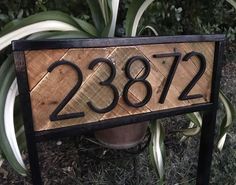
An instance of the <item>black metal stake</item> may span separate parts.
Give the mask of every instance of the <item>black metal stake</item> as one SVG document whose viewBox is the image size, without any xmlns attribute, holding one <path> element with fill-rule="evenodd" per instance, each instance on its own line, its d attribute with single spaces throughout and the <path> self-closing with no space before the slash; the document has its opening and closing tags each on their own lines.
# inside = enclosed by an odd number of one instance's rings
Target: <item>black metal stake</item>
<svg viewBox="0 0 236 185">
<path fill-rule="evenodd" d="M 40 171 L 38 155 L 36 138 L 32 122 L 33 124 L 32 112 L 27 110 L 31 110 L 31 107 L 30 96 L 28 92 L 28 78 L 26 73 L 24 52 L 19 51 L 14 53 L 14 59 L 19 63 L 16 65 L 16 69 L 18 72 L 16 73 L 18 84 L 21 83 L 23 84 L 19 86 L 18 87 L 20 94 L 20 102 L 22 106 L 23 119 L 24 121 L 25 133 L 27 144 L 28 154 L 29 160 L 32 179 L 33 185 L 42 185 L 41 173 Z"/>
<path fill-rule="evenodd" d="M 214 146 L 215 125 L 216 121 L 216 114 L 217 110 L 213 110 L 215 111 L 210 111 L 205 113 L 203 117 L 203 120 L 201 132 L 201 137 L 199 153 L 198 165 L 197 174 L 197 179 L 196 184 L 199 185 L 207 185 L 209 184 L 210 172 L 211 168 L 212 154 Z"/>
<path fill-rule="evenodd" d="M 37 146 L 35 142 L 34 141 L 30 141 L 30 139 L 27 139 L 28 144 L 27 145 L 28 150 L 28 154 L 30 166 L 32 179 L 33 185 L 42 185 L 41 171 L 40 170 L 38 157 Z M 32 137 L 31 138 L 32 140 Z"/>
<path fill-rule="evenodd" d="M 223 56 L 224 48 L 224 41 L 219 41 L 221 42 L 216 42 L 215 47 L 214 63 L 213 72 L 212 84 L 211 101 L 214 105 L 212 110 L 208 110 L 208 111 L 204 113 L 201 132 L 201 136 L 199 154 L 196 185 L 208 185 L 209 183 L 211 167 L 212 158 L 212 154 L 214 146 L 214 137 L 215 133 L 216 117 L 218 104 L 219 88 L 220 84 L 221 68 Z"/>
</svg>

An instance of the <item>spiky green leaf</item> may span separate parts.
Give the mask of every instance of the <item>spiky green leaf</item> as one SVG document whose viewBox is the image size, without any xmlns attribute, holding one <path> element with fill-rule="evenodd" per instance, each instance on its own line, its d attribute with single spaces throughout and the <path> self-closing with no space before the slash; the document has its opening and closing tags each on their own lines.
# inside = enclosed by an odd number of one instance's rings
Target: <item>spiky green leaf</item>
<svg viewBox="0 0 236 185">
<path fill-rule="evenodd" d="M 181 132 L 183 135 L 181 139 L 180 140 L 181 142 L 185 141 L 188 137 L 196 135 L 201 131 L 202 122 L 202 118 L 199 112 L 193 112 L 195 113 L 190 113 L 185 115 L 190 119 L 190 121 L 189 125 L 187 129 L 177 130 L 177 132 Z"/>
<path fill-rule="evenodd" d="M 100 7 L 103 17 L 105 24 L 106 26 L 110 21 L 110 17 L 111 19 L 108 5 L 109 1 L 111 4 L 111 2 L 115 2 L 115 1 L 119 2 L 119 0 L 97 0 L 100 6 Z"/>
<path fill-rule="evenodd" d="M 224 94 L 222 91 L 220 91 L 219 96 L 220 99 L 224 106 L 225 112 L 225 116 L 222 121 L 221 123 L 220 130 L 220 135 L 219 140 L 217 146 L 217 148 L 221 151 L 223 148 L 226 138 L 228 130 L 232 125 L 236 118 L 236 111 L 232 104 L 229 100 Z"/>
<path fill-rule="evenodd" d="M 150 149 L 149 147 L 150 152 L 151 162 L 153 162 L 152 167 L 153 165 L 155 169 L 159 175 L 160 179 L 160 180 L 162 183 L 164 179 L 164 175 L 165 157 L 165 148 L 164 139 L 165 135 L 163 125 L 162 127 L 161 123 L 156 120 L 154 121 L 153 119 L 150 124 L 150 128 L 152 136 L 151 140 Z"/>
<path fill-rule="evenodd" d="M 26 26 L 41 22 L 46 21 L 53 20 L 65 23 L 74 27 L 77 28 L 79 27 L 78 23 L 71 17 L 69 15 L 59 11 L 48 11 L 46 12 L 41 12 L 23 19 L 17 20 L 15 20 L 7 24 L 0 33 L 0 37 L 2 37 L 4 35 L 19 29 Z"/>
<path fill-rule="evenodd" d="M 4 125 L 6 136 L 13 152 L 17 160 L 20 164 L 22 166 L 25 168 L 17 142 L 16 137 L 14 123 L 14 109 L 15 99 L 17 95 L 18 97 L 18 88 L 16 80 L 16 78 L 12 83 L 8 91 L 5 103 L 4 112 Z"/>
<path fill-rule="evenodd" d="M 20 163 L 15 155 L 14 151 L 12 149 L 8 139 L 6 133 L 4 122 L 4 113 L 6 100 L 9 89 L 15 77 L 14 70 L 13 59 L 12 57 L 8 57 L 8 58 L 3 64 L 0 69 L 0 77 L 1 81 L 0 88 L 0 146 L 3 153 L 7 160 L 10 164 L 18 173 L 22 175 L 26 175 L 26 170 L 24 166 Z"/>
<path fill-rule="evenodd" d="M 0 50 L 1 50 L 11 44 L 12 40 L 15 40 L 23 38 L 30 35 L 34 33 L 45 31 L 69 31 L 73 30 L 74 31 L 78 29 L 66 23 L 54 20 L 48 20 L 46 21 L 45 21 L 34 23 L 24 27 L 22 27 L 5 35 L 1 37 L 0 36 L 0 41 L 1 45 L 0 46 Z"/>
<path fill-rule="evenodd" d="M 92 15 L 92 18 L 99 35 L 101 35 L 103 30 L 105 26 L 105 22 L 103 17 L 102 12 L 100 8 L 99 2 L 96 0 L 87 0 L 88 6 L 89 4 L 90 11 Z"/>
<path fill-rule="evenodd" d="M 98 35 L 96 28 L 91 24 L 86 21 L 83 20 L 78 18 L 74 18 L 75 20 L 84 31 L 92 36 L 97 37 Z"/>
<path fill-rule="evenodd" d="M 108 37 L 114 37 L 116 25 L 118 12 L 119 6 L 119 2 L 121 1 L 117 0 L 111 0 L 113 1 L 108 1 L 109 6 L 111 10 L 111 16 L 112 14 L 111 22 L 109 24 L 109 28 Z"/>
<path fill-rule="evenodd" d="M 61 31 L 53 32 L 55 31 L 47 32 L 41 32 L 33 34 L 28 37 L 27 36 L 27 40 L 43 39 L 47 38 L 48 39 L 64 39 L 69 38 L 67 39 L 74 38 L 89 38 L 93 37 L 89 34 L 79 30 L 75 31 Z"/>
<path fill-rule="evenodd" d="M 189 113 L 185 115 L 190 119 L 190 121 L 194 123 L 194 125 L 198 126 L 199 127 L 203 126 L 202 125 L 202 118 L 199 112 L 195 112 L 193 113 Z"/>
<path fill-rule="evenodd" d="M 148 25 L 146 26 L 141 28 L 141 29 L 138 34 L 139 35 L 141 35 L 146 29 L 151 30 L 154 35 L 157 36 L 158 36 L 158 32 L 157 31 L 153 26 Z"/>
<path fill-rule="evenodd" d="M 234 0 L 225 0 L 230 4 L 236 9 L 236 1 Z"/>
<path fill-rule="evenodd" d="M 126 17 L 125 29 L 126 31 L 126 36 L 135 36 L 137 32 L 138 25 L 142 15 L 143 15 L 144 12 L 148 7 L 154 0 L 133 0 L 129 6 L 128 11 Z"/>
</svg>

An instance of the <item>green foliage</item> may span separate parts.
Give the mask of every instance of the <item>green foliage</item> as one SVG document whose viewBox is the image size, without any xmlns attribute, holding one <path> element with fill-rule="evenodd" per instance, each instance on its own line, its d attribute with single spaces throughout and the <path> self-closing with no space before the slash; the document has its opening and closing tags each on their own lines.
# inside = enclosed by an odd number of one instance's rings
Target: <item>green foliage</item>
<svg viewBox="0 0 236 185">
<path fill-rule="evenodd" d="M 230 4 L 236 9 L 236 1 L 234 0 L 225 0 Z"/>
<path fill-rule="evenodd" d="M 60 21 L 66 23 L 75 27 L 79 27 L 79 24 L 69 16 L 66 14 L 62 12 L 58 11 L 49 11 L 47 12 L 43 12 L 32 15 L 26 18 L 22 19 L 15 20 L 5 25 L 3 29 L 1 30 L 0 35 L 1 36 L 6 35 L 11 32 L 13 31 L 32 24 L 40 22 L 49 20 L 53 20 Z"/>
<path fill-rule="evenodd" d="M 91 0 L 87 0 L 87 2 L 89 6 L 93 20 L 93 22 L 97 30 L 101 33 L 103 30 L 105 26 L 105 22 L 102 14 L 102 10 L 100 8 L 99 2 L 97 1 Z"/>
<path fill-rule="evenodd" d="M 236 111 L 233 105 L 230 101 L 224 94 L 222 91 L 220 91 L 219 96 L 220 101 L 223 105 L 224 109 L 224 114 L 225 114 L 222 120 L 221 121 L 219 131 L 219 136 L 218 140 L 217 147 L 219 150 L 221 152 L 225 143 L 226 137 L 230 128 L 232 127 L 233 123 L 236 119 Z M 187 137 L 194 136 L 198 134 L 201 130 L 202 124 L 202 117 L 200 113 L 198 112 L 193 112 L 195 113 L 187 114 L 187 116 L 190 120 L 189 127 L 186 129 L 182 130 L 178 130 L 178 132 L 180 132 L 184 135 L 181 139 L 181 141 L 183 141 L 187 139 Z"/>
<path fill-rule="evenodd" d="M 154 0 L 138 0 L 136 1 L 132 1 L 130 5 L 129 4 L 130 9 L 129 7 L 126 17 L 126 21 L 125 28 L 127 37 L 128 36 L 135 36 L 137 32 L 138 22 L 139 24 L 140 19 L 143 14 L 143 13 L 147 8 L 153 1 Z"/>
<path fill-rule="evenodd" d="M 217 146 L 220 151 L 222 150 L 225 143 L 225 140 L 228 132 L 231 127 L 232 127 L 233 123 L 236 119 L 236 111 L 234 107 L 231 103 L 229 99 L 225 96 L 223 92 L 220 92 L 219 97 L 223 105 L 225 110 L 225 114 L 220 125 L 220 134 L 218 144 Z"/>
<path fill-rule="evenodd" d="M 34 11 L 33 9 L 34 7 L 32 3 L 34 1 L 22 0 L 1 0 L 0 3 L 0 29 L 7 23 L 11 21 L 16 19 L 20 19 L 27 16 L 28 16 L 35 12 Z"/>
<path fill-rule="evenodd" d="M 11 57 L 9 57 L 0 68 L 0 78 L 2 81 L 0 88 L 0 135 L 0 147 L 6 158 L 14 169 L 20 174 L 22 175 L 26 175 L 26 169 L 21 165 L 19 165 L 19 161 L 18 161 L 16 156 L 15 155 L 13 147 L 12 149 L 6 134 L 6 133 L 4 125 L 4 109 L 6 97 L 9 89 L 12 82 L 15 77 L 14 71 L 13 58 Z"/>
<path fill-rule="evenodd" d="M 151 121 L 150 126 L 151 136 L 152 134 L 151 142 L 149 146 L 150 158 L 150 162 L 159 176 L 160 180 L 160 183 L 158 184 L 163 184 L 164 182 L 164 178 L 165 170 L 164 165 L 165 167 L 165 157 L 166 155 L 165 150 L 165 146 L 164 142 L 165 136 L 164 128 L 161 123 L 160 121 L 156 120 L 155 121 Z"/>
<path fill-rule="evenodd" d="M 159 1 L 154 1 L 145 12 L 140 21 L 138 31 L 148 25 L 154 27 L 157 31 L 159 35 L 193 34 L 195 34 L 225 33 L 230 40 L 235 40 L 236 30 L 236 9 L 234 8 L 235 0 L 223 0 L 203 1 L 205 0 L 196 1 L 192 0 L 188 1 L 179 1 L 173 0 L 167 1 L 161 0 Z M 49 0 L 51 1 L 43 0 L 36 0 L 35 2 L 27 0 L 4 0 L 0 2 L 0 29 L 7 23 L 12 20 L 19 19 L 33 14 L 37 12 L 52 10 L 59 10 L 86 21 L 91 24 L 93 22 L 99 33 L 102 32 L 101 28 L 104 28 L 105 23 L 108 23 L 110 18 L 111 10 L 107 4 L 111 1 L 103 0 L 96 1 L 94 0 L 81 1 L 73 0 Z M 139 5 L 141 1 L 136 1 L 126 0 L 120 2 L 119 9 L 119 15 L 118 19 L 119 31 L 123 32 L 121 26 L 126 24 L 125 15 L 128 8 L 130 6 L 134 7 Z M 150 35 L 152 34 L 152 30 L 144 30 L 143 34 Z M 131 33 L 126 25 L 126 33 Z M 99 29 L 97 24 L 101 24 Z M 104 9 L 101 11 L 101 6 Z"/>
<path fill-rule="evenodd" d="M 167 1 L 162 0 L 158 1 L 155 1 L 145 13 L 145 15 L 142 21 L 143 25 L 149 24 L 153 25 L 159 34 L 160 35 L 165 35 L 188 34 L 206 34 L 221 33 L 225 33 L 230 40 L 235 40 L 236 30 L 236 11 L 227 1 L 223 0 L 218 0 L 206 1 L 202 0 L 198 1 L 193 0 L 187 1 L 179 1 L 173 0 Z"/>
</svg>

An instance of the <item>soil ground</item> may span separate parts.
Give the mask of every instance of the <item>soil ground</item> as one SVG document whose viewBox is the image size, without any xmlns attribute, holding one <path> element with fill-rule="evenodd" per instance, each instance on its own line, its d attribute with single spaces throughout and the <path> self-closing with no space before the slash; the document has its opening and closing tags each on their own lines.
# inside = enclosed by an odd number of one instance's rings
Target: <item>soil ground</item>
<svg viewBox="0 0 236 185">
<path fill-rule="evenodd" d="M 41 166 L 43 180 L 45 185 L 73 185 L 77 184 L 88 185 L 139 185 L 151 185 L 158 184 L 158 178 L 154 170 L 150 167 L 149 160 L 149 153 L 147 148 L 140 155 L 131 155 L 123 151 L 118 151 L 102 148 L 90 141 L 92 137 L 78 137 L 76 138 L 67 138 L 60 140 L 62 142 L 54 141 L 50 141 L 38 144 Z M 172 131 L 182 128 L 186 128 L 188 124 L 188 120 L 183 116 L 177 116 L 161 120 L 165 126 L 166 136 L 165 142 L 167 154 L 166 159 L 166 177 L 165 184 L 170 185 L 187 185 L 195 184 L 196 170 L 197 166 L 199 139 L 199 135 L 188 139 L 184 142 L 180 142 L 181 135 Z M 210 184 L 217 185 L 236 185 L 236 129 L 235 122 L 229 133 L 223 150 L 221 153 L 215 149 L 213 156 L 213 160 Z M 236 57 L 232 53 L 232 57 L 228 57 L 223 66 L 221 86 L 224 92 L 234 105 L 236 105 Z M 22 177 L 16 174 L 9 166 L 5 161 L 2 167 L 8 173 L 0 173 L 0 185 L 31 185 L 30 177 Z M 218 123 L 223 115 L 222 111 L 219 111 Z M 24 154 L 25 160 L 28 167 L 27 154 Z"/>
</svg>

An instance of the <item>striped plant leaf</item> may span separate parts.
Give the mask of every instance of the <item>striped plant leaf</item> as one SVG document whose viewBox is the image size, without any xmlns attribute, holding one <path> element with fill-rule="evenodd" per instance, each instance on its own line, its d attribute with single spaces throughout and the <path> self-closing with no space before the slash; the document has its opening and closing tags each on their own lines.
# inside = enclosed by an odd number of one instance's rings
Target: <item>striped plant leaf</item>
<svg viewBox="0 0 236 185">
<path fill-rule="evenodd" d="M 24 27 L 22 27 L 5 35 L 1 37 L 0 38 L 0 43 L 2 43 L 0 46 L 0 50 L 1 50 L 10 45 L 12 40 L 17 40 L 25 37 L 31 34 L 44 31 L 73 31 L 77 30 L 77 28 L 73 26 L 66 23 L 54 20 L 47 20 L 45 21 L 39 22 L 28 25 Z"/>
<path fill-rule="evenodd" d="M 226 139 L 227 133 L 230 127 L 232 127 L 232 125 L 236 118 L 236 111 L 235 109 L 229 100 L 224 94 L 222 91 L 220 91 L 219 96 L 220 99 L 224 106 L 225 111 L 225 115 L 221 123 L 220 130 L 220 135 L 219 140 L 217 146 L 217 147 L 220 151 L 222 150 Z"/>
<path fill-rule="evenodd" d="M 17 142 L 16 138 L 17 138 L 15 131 L 14 122 L 14 113 L 15 97 L 18 96 L 18 88 L 16 78 L 12 83 L 8 91 L 5 103 L 4 112 L 4 124 L 6 136 L 8 140 L 14 154 L 14 155 L 21 166 L 25 169 L 27 169 L 26 168 L 22 159 L 21 155 Z M 9 70 L 8 72 L 10 72 Z M 18 131 L 19 133 L 19 130 Z"/>
<path fill-rule="evenodd" d="M 106 26 L 110 21 L 110 15 L 109 11 L 108 2 L 114 2 L 117 0 L 98 0 L 98 2 L 100 6 L 100 7 L 103 17 L 105 24 Z M 116 1 L 119 2 L 119 0 Z"/>
<path fill-rule="evenodd" d="M 114 37 L 116 25 L 117 17 L 118 13 L 119 3 L 121 1 L 117 0 L 111 0 L 113 1 L 108 0 L 108 3 L 111 10 L 111 22 L 109 24 L 109 31 L 107 35 L 109 37 Z"/>
<path fill-rule="evenodd" d="M 1 152 L 0 150 L 0 169 L 4 161 L 4 159 Z"/>
<path fill-rule="evenodd" d="M 96 28 L 91 24 L 81 19 L 77 18 L 74 17 L 74 19 L 78 24 L 81 28 L 81 29 L 92 36 L 97 37 L 98 35 Z"/>
<path fill-rule="evenodd" d="M 183 142 L 184 141 L 189 137 L 197 135 L 201 130 L 202 124 L 202 118 L 199 112 L 193 112 L 195 113 L 190 113 L 185 115 L 189 118 L 190 122 L 189 125 L 187 129 L 178 130 L 177 132 L 181 132 L 183 135 L 180 140 L 180 142 Z"/>
<path fill-rule="evenodd" d="M 0 149 L 0 169 L 4 161 L 3 154 L 2 150 L 1 152 L 1 146 Z"/>
<path fill-rule="evenodd" d="M 89 38 L 93 37 L 89 34 L 79 30 L 75 31 L 51 31 L 35 33 L 27 37 L 27 40 L 46 39 L 44 38 L 49 39 L 64 39 L 69 38 L 67 39 L 74 38 Z"/>
<path fill-rule="evenodd" d="M 150 128 L 152 136 L 151 141 L 149 148 L 150 154 L 150 160 L 153 167 L 154 167 L 158 174 L 160 179 L 160 183 L 163 184 L 164 179 L 165 155 L 166 157 L 165 150 L 164 138 L 165 136 L 164 129 L 161 123 L 156 120 L 154 121 L 153 119 L 150 124 Z"/>
<path fill-rule="evenodd" d="M 134 36 L 136 35 L 139 22 L 144 12 L 148 7 L 154 0 L 133 0 L 129 6 L 129 8 L 126 17 L 126 25 L 125 23 L 126 36 Z"/>
<path fill-rule="evenodd" d="M 17 20 L 15 20 L 7 24 L 3 29 L 0 34 L 0 37 L 3 37 L 2 36 L 10 33 L 23 27 L 37 23 L 52 20 L 62 22 L 68 25 L 71 25 L 72 27 L 79 28 L 79 26 L 77 22 L 71 17 L 69 15 L 59 11 L 46 11 L 48 12 L 44 12 L 38 13 L 34 15 L 29 16 L 29 17 Z"/>
<path fill-rule="evenodd" d="M 104 30 L 105 24 L 105 20 L 104 20 L 102 12 L 98 1 L 96 0 L 87 0 L 87 2 L 89 6 L 90 12 L 91 12 L 93 21 L 96 28 L 98 32 L 99 36 L 101 35 L 103 30 Z"/>
<path fill-rule="evenodd" d="M 157 36 L 158 36 L 158 32 L 156 30 L 153 26 L 148 25 L 142 28 L 141 29 L 138 34 L 139 35 L 141 35 L 146 29 L 151 30 L 154 35 Z"/>
<path fill-rule="evenodd" d="M 234 7 L 235 10 L 236 8 L 236 0 L 225 0 Z"/>
<path fill-rule="evenodd" d="M 2 84 L 1 82 L 0 89 L 0 147 L 5 156 L 7 160 L 13 168 L 15 170 L 20 174 L 25 176 L 26 175 L 26 171 L 25 166 L 21 164 L 18 157 L 15 156 L 15 150 L 13 149 L 12 148 L 7 136 L 6 132 L 4 116 L 6 99 L 7 99 L 8 92 L 15 77 L 14 70 L 13 59 L 10 55 L 7 59 L 2 65 L 0 69 L 0 77 Z M 13 115 L 9 115 L 12 116 L 13 118 Z"/>
</svg>

